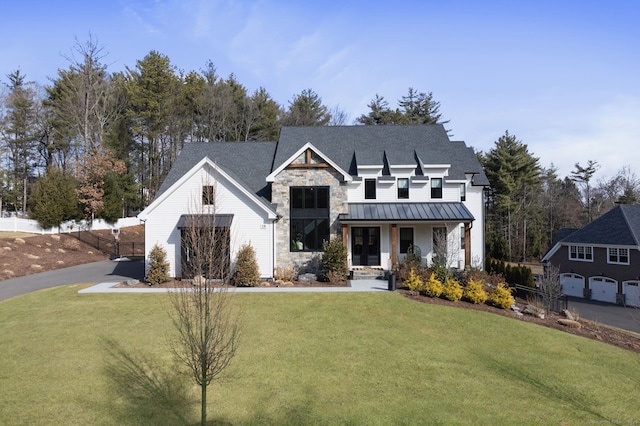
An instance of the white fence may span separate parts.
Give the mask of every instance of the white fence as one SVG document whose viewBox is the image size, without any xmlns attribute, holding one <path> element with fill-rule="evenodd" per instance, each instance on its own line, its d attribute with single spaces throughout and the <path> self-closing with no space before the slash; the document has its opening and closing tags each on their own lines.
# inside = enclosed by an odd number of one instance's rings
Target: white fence
<svg viewBox="0 0 640 426">
<path fill-rule="evenodd" d="M 37 221 L 33 220 L 15 217 L 3 218 L 0 218 L 0 231 L 26 232 L 29 233 L 46 234 L 69 233 L 74 231 L 95 230 L 101 230 L 119 228 L 138 225 L 142 222 L 136 217 L 121 218 L 114 224 L 109 224 L 102 219 L 93 220 L 93 222 L 84 220 L 80 221 L 71 221 L 65 222 L 58 227 L 47 229 L 41 228 Z"/>
</svg>

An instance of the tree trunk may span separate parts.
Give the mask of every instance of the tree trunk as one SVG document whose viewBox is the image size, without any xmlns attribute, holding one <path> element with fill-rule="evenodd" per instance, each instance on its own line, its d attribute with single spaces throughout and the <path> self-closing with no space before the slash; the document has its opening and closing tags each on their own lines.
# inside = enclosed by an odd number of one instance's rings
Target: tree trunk
<svg viewBox="0 0 640 426">
<path fill-rule="evenodd" d="M 201 425 L 204 426 L 206 425 L 207 411 L 206 413 L 207 397 L 206 395 L 207 391 L 207 385 L 205 381 L 201 386 Z"/>
</svg>

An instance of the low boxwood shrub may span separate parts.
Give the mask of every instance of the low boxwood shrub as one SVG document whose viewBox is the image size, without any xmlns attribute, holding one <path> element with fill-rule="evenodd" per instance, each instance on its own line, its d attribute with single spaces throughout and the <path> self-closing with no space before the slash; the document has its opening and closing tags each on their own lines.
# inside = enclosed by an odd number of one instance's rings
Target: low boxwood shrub
<svg viewBox="0 0 640 426">
<path fill-rule="evenodd" d="M 457 301 L 461 300 L 463 293 L 463 289 L 459 282 L 455 279 L 449 278 L 444 285 L 442 296 L 446 299 L 452 301 Z"/>
<path fill-rule="evenodd" d="M 481 304 L 485 303 L 489 296 L 487 292 L 484 290 L 484 286 L 482 282 L 474 279 L 470 279 L 464 289 L 463 294 L 463 298 L 468 301 L 474 304 Z"/>
<path fill-rule="evenodd" d="M 424 282 L 422 293 L 427 296 L 432 297 L 441 297 L 444 287 L 441 281 L 436 278 L 435 274 L 431 274 L 429 278 Z"/>
<path fill-rule="evenodd" d="M 493 305 L 500 308 L 504 309 L 508 309 L 514 304 L 515 300 L 511 293 L 512 289 L 508 287 L 505 283 L 500 283 L 492 292 L 489 298 L 489 302 Z"/>
</svg>

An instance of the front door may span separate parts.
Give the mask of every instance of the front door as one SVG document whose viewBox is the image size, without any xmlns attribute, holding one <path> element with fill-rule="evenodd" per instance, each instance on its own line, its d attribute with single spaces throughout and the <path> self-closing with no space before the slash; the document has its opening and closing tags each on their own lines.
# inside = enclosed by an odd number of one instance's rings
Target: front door
<svg viewBox="0 0 640 426">
<path fill-rule="evenodd" d="M 376 227 L 352 227 L 352 264 L 358 266 L 375 266 L 380 265 L 380 228 Z"/>
</svg>

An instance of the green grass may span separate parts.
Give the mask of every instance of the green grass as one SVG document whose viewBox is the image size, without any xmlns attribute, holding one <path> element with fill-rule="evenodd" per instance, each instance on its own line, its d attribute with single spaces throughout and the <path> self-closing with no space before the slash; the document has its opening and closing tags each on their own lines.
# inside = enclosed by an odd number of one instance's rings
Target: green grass
<svg viewBox="0 0 640 426">
<path fill-rule="evenodd" d="M 576 336 L 487 313 L 412 302 L 395 293 L 361 294 L 273 294 L 238 294 L 243 311 L 243 343 L 224 380 L 210 387 L 208 410 L 212 424 L 550 424 L 626 423 L 640 420 L 637 394 L 640 383 L 640 355 Z M 166 294 L 77 294 L 77 285 L 33 293 L 0 303 L 0 424 L 130 425 L 197 424 L 199 417 L 198 390 L 179 376 L 166 344 L 173 331 L 167 312 Z"/>
</svg>

